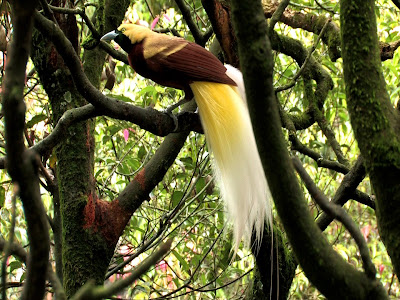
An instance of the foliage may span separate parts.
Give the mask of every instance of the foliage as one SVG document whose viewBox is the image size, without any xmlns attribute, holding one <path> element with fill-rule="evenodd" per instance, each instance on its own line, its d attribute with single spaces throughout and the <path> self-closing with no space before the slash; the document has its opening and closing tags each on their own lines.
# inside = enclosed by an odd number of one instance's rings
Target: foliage
<svg viewBox="0 0 400 300">
<path fill-rule="evenodd" d="M 219 198 L 218 187 L 214 186 L 209 154 L 202 135 L 192 131 L 174 163 L 144 203 L 134 213 L 119 240 L 106 277 L 108 284 L 123 278 L 153 252 L 163 239 L 174 238 L 173 246 L 166 256 L 126 290 L 118 295 L 121 299 L 166 299 L 177 297 L 188 299 L 237 299 L 246 297 L 253 275 L 254 259 L 249 249 L 241 248 L 236 258 L 231 257 L 230 233 Z M 132 123 L 105 116 L 98 116 L 95 127 L 95 165 L 94 176 L 98 197 L 111 203 L 145 166 L 164 140 Z M 274 29 L 277 33 L 300 41 L 309 50 L 314 45 L 313 57 L 331 76 L 333 85 L 321 109 L 346 160 L 342 164 L 349 168 L 360 154 L 352 129 L 347 109 L 341 58 L 335 62 L 329 57 L 328 46 L 317 39 L 317 35 L 279 22 Z M 159 86 L 139 76 L 127 65 L 118 61 L 115 67 L 115 84 L 111 91 L 105 88 L 107 77 L 102 78 L 101 89 L 104 94 L 139 107 L 163 110 L 183 97 L 183 92 Z M 349 201 L 343 207 L 358 225 L 367 242 L 373 262 L 378 270 L 378 277 L 393 299 L 400 297 L 400 287 L 385 247 L 380 239 L 374 209 L 355 201 Z M 26 144 L 35 145 L 52 132 L 55 126 L 49 101 L 32 62 L 29 62 L 24 96 L 27 105 L 26 124 Z M 150 25 L 158 17 L 157 29 L 165 28 L 174 29 L 183 37 L 194 40 L 178 7 L 173 1 L 135 1 L 130 6 L 125 18 L 131 21 L 141 20 Z M 11 234 L 16 243 L 25 246 L 29 244 L 22 206 L 17 200 L 16 211 L 12 212 L 13 185 L 5 170 L 0 175 L 0 237 L 9 241 Z M 307 171 L 321 191 L 332 200 L 345 175 L 328 168 L 321 168 L 318 161 L 295 148 L 290 139 L 290 130 L 284 128 L 290 153 L 300 158 Z M 361 271 L 362 263 L 358 247 L 341 223 L 334 220 L 324 232 L 330 244 L 348 262 Z M 296 131 L 297 138 L 303 145 L 319 154 L 323 160 L 337 161 L 337 154 L 319 125 L 315 124 L 305 129 Z M 308 106 L 307 83 L 315 87 L 316 83 L 300 77 L 294 86 L 277 94 L 283 110 L 289 114 L 298 115 Z M 380 40 L 389 43 L 399 41 L 399 28 L 396 21 L 400 11 L 385 1 L 378 1 L 376 11 L 378 18 Z M 300 68 L 294 57 L 274 51 L 274 87 L 282 87 L 290 82 Z M 290 4 L 289 8 L 294 11 L 316 16 L 331 12 L 332 21 L 339 24 L 339 8 L 336 1 L 323 1 L 305 0 Z M 49 218 L 54 219 L 54 200 L 46 182 L 49 176 L 53 178 L 57 159 L 53 151 L 42 157 L 41 195 Z M 17 257 L 11 256 L 7 261 L 7 281 L 12 284 L 8 289 L 9 299 L 18 298 L 25 277 L 25 264 Z M 290 299 L 324 299 L 298 266 L 289 295 Z M 397 104 L 400 91 L 398 80 L 399 53 L 395 52 L 393 58 L 382 63 L 389 94 L 393 105 Z M 190 1 L 192 16 L 201 32 L 205 33 L 211 25 L 200 1 Z M 313 200 L 304 184 L 303 191 L 307 198 L 311 214 L 316 219 L 323 213 Z M 80 42 L 91 35 L 83 17 L 77 16 L 80 27 Z M 374 193 L 367 176 L 359 186 L 358 190 L 373 197 Z M 3 23 L 10 37 L 12 30 L 9 14 L 3 12 Z M 0 151 L 5 156 L 4 124 L 0 124 L 1 134 Z M 86 5 L 100 6 L 102 1 L 82 2 Z M 88 6 L 86 13 L 92 18 L 96 10 Z M 2 70 L 3 74 L 7 55 L 3 51 Z M 56 249 L 52 247 L 51 260 L 54 264 Z M 163 221 L 171 217 L 167 227 Z M 53 289 L 49 287 L 47 292 L 52 293 Z M 15 227 L 11 224 L 15 217 Z"/>
</svg>

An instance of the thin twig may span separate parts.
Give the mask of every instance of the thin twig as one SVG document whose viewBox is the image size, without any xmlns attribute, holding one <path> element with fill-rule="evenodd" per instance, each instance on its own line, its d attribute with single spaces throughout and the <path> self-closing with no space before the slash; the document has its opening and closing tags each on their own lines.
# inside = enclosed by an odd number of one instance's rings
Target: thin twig
<svg viewBox="0 0 400 300">
<path fill-rule="evenodd" d="M 282 0 L 277 8 L 273 14 L 270 20 L 270 24 L 268 28 L 268 35 L 271 36 L 272 36 L 272 31 L 273 31 L 276 24 L 279 21 L 283 14 L 287 6 L 289 5 L 290 1 L 291 0 Z"/>
<path fill-rule="evenodd" d="M 58 23 L 54 15 L 52 10 L 50 9 L 49 5 L 46 0 L 39 0 L 40 3 L 46 16 L 56 24 L 58 25 Z"/>
<path fill-rule="evenodd" d="M 99 33 L 90 19 L 86 14 L 84 10 L 80 8 L 73 9 L 73 8 L 58 7 L 56 6 L 48 5 L 49 8 L 53 11 L 62 14 L 72 14 L 81 16 L 83 20 L 84 20 L 87 27 L 88 27 L 92 34 L 95 39 L 99 40 L 101 37 L 100 33 Z"/>
<path fill-rule="evenodd" d="M 195 187 L 197 181 L 193 182 L 194 175 L 196 170 L 194 170 L 192 176 L 188 181 L 189 183 L 180 202 L 176 206 L 173 210 L 165 215 L 160 222 L 160 227 L 156 233 L 148 240 L 142 244 L 142 245 L 136 252 L 126 259 L 121 263 L 109 271 L 106 275 L 106 279 L 111 276 L 119 270 L 123 268 L 142 253 L 157 244 L 161 239 L 165 239 L 164 233 L 168 230 L 171 223 L 174 223 L 175 218 L 179 215 L 179 212 L 186 211 L 186 207 L 187 207 L 201 195 L 206 189 L 211 182 L 211 181 L 188 203 L 185 201 L 191 193 L 191 192 Z M 169 235 L 182 224 L 185 220 L 179 224 L 170 232 L 167 234 Z M 182 209 L 182 204 L 186 202 L 186 204 Z M 202 172 L 203 168 L 199 171 Z"/>
<path fill-rule="evenodd" d="M 9 247 L 10 254 L 15 256 L 19 258 L 18 259 L 26 264 L 26 262 L 28 258 L 28 254 L 24 248 L 20 245 L 16 243 L 10 243 L 2 239 L 0 239 L 0 250 L 5 250 L 7 245 L 8 249 Z M 61 284 L 60 281 L 56 275 L 53 270 L 50 261 L 48 265 L 47 275 L 50 282 L 54 290 L 55 295 L 57 300 L 65 300 L 67 299 L 65 293 Z"/>
<path fill-rule="evenodd" d="M 324 10 L 333 15 L 338 14 L 333 10 L 329 9 L 325 7 L 321 4 L 320 4 L 318 0 L 315 0 L 316 4 L 323 10 Z"/>
<path fill-rule="evenodd" d="M 207 34 L 202 34 L 201 32 L 194 21 L 191 15 L 191 11 L 189 6 L 185 4 L 184 0 L 175 0 L 175 1 L 179 8 L 182 14 L 182 15 L 186 22 L 197 44 L 198 44 L 204 47 L 208 39 L 206 35 Z"/>
<path fill-rule="evenodd" d="M 127 277 L 121 280 L 119 280 L 105 287 L 101 286 L 95 287 L 93 282 L 90 282 L 82 287 L 76 294 L 72 299 L 73 300 L 83 299 L 87 300 L 91 300 L 107 298 L 111 296 L 124 289 L 130 285 L 141 276 L 147 272 L 150 267 L 154 265 L 161 260 L 164 255 L 168 252 L 172 244 L 172 238 L 159 247 L 159 249 L 152 254 L 136 267 L 132 273 Z"/>
</svg>

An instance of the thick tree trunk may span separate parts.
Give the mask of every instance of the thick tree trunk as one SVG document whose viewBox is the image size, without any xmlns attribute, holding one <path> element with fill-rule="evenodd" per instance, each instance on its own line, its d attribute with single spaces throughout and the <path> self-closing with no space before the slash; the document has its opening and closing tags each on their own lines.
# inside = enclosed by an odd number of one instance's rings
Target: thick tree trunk
<svg viewBox="0 0 400 300">
<path fill-rule="evenodd" d="M 342 54 L 344 65 L 344 74 L 346 86 L 346 97 L 352 125 L 361 152 L 365 159 L 365 163 L 376 195 L 377 215 L 380 234 L 390 256 L 397 275 L 400 276 L 400 254 L 398 250 L 400 245 L 400 160 L 399 111 L 394 108 L 390 101 L 382 71 L 375 12 L 375 1 L 349 1 L 341 0 L 341 9 Z"/>
<path fill-rule="evenodd" d="M 279 216 L 285 229 L 297 259 L 308 277 L 326 297 L 340 299 L 383 299 L 387 298 L 386 292 L 378 281 L 357 270 L 341 258 L 332 248 L 315 223 L 311 216 L 293 170 L 282 134 L 272 81 L 273 67 L 274 62 L 268 37 L 266 24 L 260 1 L 256 0 L 248 1 L 233 0 L 232 5 L 232 14 L 239 44 L 239 55 L 243 72 L 250 114 L 261 158 Z"/>
<path fill-rule="evenodd" d="M 97 284 L 102 285 L 109 261 L 113 254 L 115 244 L 109 242 L 99 233 L 85 229 L 84 210 L 89 199 L 96 199 L 95 184 L 93 175 L 94 165 L 94 140 L 93 136 L 94 120 L 87 120 L 69 127 L 67 135 L 58 145 L 55 151 L 57 159 L 57 176 L 59 191 L 59 207 L 61 219 L 62 224 L 56 224 L 56 228 L 61 228 L 61 232 L 55 232 L 55 242 L 62 242 L 62 247 L 57 243 L 56 248 L 56 261 L 60 261 L 61 256 L 64 287 L 67 295 L 71 296 L 85 283 L 90 279 L 94 279 Z M 77 91 L 69 70 L 64 64 L 53 45 L 40 34 L 36 33 L 34 42 L 33 61 L 48 95 L 54 115 L 55 124 L 66 110 L 86 104 L 86 102 Z M 105 55 L 104 51 L 96 50 L 85 50 L 84 56 L 84 67 L 89 79 L 95 87 L 99 87 Z M 55 14 L 57 22 L 76 50 L 80 48 L 78 44 L 78 29 L 74 15 Z M 128 4 L 126 0 L 124 5 L 115 5 L 109 4 L 107 8 L 113 8 L 115 12 L 106 11 L 113 17 L 107 19 L 108 30 L 114 29 L 121 21 Z M 103 21 L 103 10 L 99 10 L 99 21 Z M 66 4 L 58 2 L 52 4 L 61 7 Z M 105 2 L 98 4 L 105 8 Z M 57 266 L 59 275 L 61 266 Z M 103 24 L 97 27 L 104 28 Z"/>
</svg>

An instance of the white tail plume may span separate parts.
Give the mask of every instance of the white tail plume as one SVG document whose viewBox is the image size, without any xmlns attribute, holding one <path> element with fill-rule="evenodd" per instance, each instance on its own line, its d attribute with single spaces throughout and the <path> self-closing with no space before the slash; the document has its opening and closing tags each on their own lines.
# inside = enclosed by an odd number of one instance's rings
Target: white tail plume
<svg viewBox="0 0 400 300">
<path fill-rule="evenodd" d="M 215 171 L 221 191 L 222 197 L 226 206 L 229 220 L 233 223 L 234 243 L 233 249 L 235 254 L 243 237 L 246 247 L 250 243 L 253 227 L 255 231 L 257 247 L 261 241 L 265 220 L 272 229 L 271 198 L 269 189 L 258 153 L 250 119 L 245 102 L 239 94 L 237 88 L 229 85 L 209 82 L 195 82 L 190 85 L 196 100 L 208 144 L 214 156 Z"/>
</svg>

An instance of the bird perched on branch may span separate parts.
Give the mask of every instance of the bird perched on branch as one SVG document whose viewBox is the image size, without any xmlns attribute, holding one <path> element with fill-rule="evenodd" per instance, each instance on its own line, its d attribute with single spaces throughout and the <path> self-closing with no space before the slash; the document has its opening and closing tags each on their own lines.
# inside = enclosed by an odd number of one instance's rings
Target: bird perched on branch
<svg viewBox="0 0 400 300">
<path fill-rule="evenodd" d="M 228 219 L 233 223 L 234 241 L 234 250 L 236 254 L 242 237 L 248 246 L 254 231 L 257 243 L 261 241 L 265 220 L 271 228 L 272 223 L 270 193 L 258 152 L 244 96 L 243 82 L 240 71 L 228 65 L 224 66 L 217 58 L 204 48 L 196 44 L 180 38 L 154 32 L 145 27 L 132 24 L 123 24 L 116 30 L 106 34 L 100 39 L 106 41 L 114 40 L 127 52 L 130 65 L 137 73 L 162 85 L 183 90 L 187 99 L 195 98 L 208 145 L 213 155 L 214 168 L 221 192 L 228 214 Z"/>
</svg>

